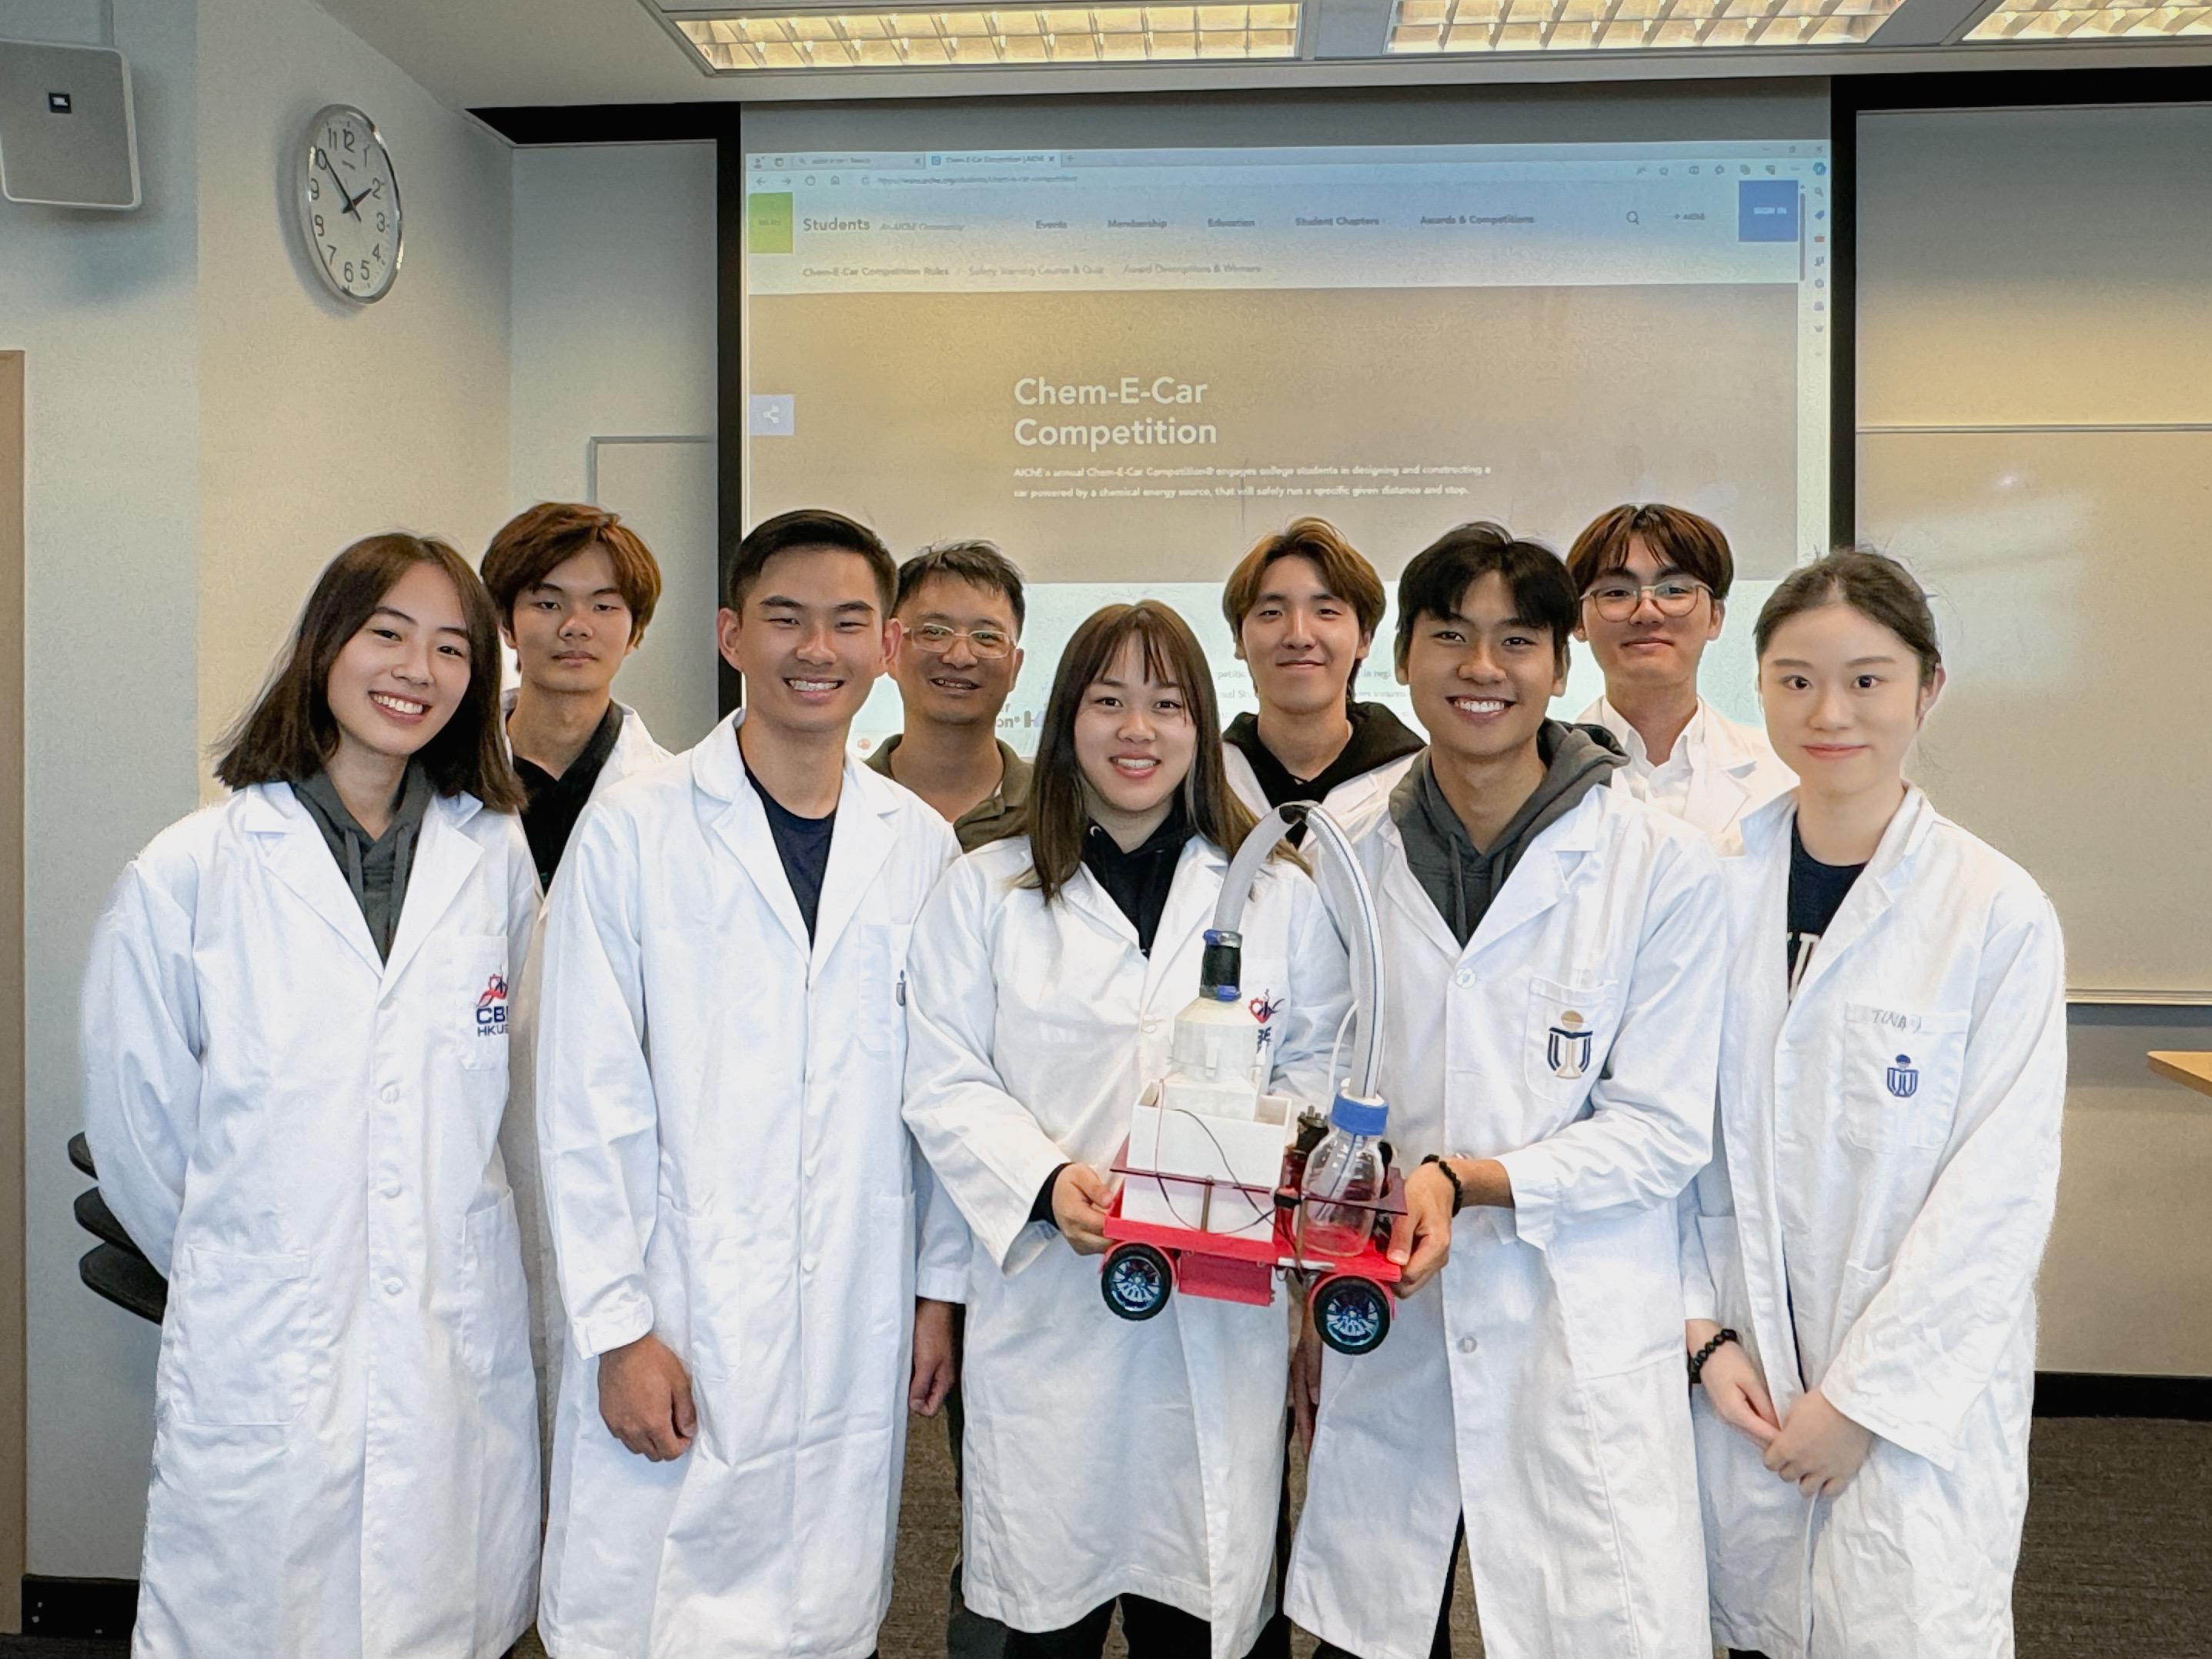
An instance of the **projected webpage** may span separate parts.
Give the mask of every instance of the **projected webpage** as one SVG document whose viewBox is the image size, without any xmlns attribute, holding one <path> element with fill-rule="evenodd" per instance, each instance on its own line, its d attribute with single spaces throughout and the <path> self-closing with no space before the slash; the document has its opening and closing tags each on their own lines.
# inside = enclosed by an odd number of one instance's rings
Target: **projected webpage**
<svg viewBox="0 0 2212 1659">
<path fill-rule="evenodd" d="M 1218 578 L 1255 538 L 1305 512 L 1330 517 L 1389 574 L 1449 525 L 1486 516 L 1561 546 L 1595 514 L 1623 500 L 1668 500 L 1709 514 L 1728 530 L 1747 579 L 1715 662 L 1717 701 L 1748 713 L 1747 623 L 1765 587 L 1826 538 L 1830 277 L 1826 145 L 1800 142 L 749 155 L 746 159 L 744 478 L 748 522 L 796 504 L 830 504 L 872 522 L 902 551 L 951 536 L 994 538 L 1042 585 L 1027 641 L 1030 664 L 1006 720 L 1009 740 L 1024 750 L 1066 630 L 1103 599 L 1148 592 L 1176 603 L 1206 637 L 1230 706 L 1250 705 L 1218 614 Z M 896 690 L 884 685 L 854 733 L 864 747 L 899 726 Z M 1387 644 L 1360 689 L 1385 693 Z"/>
</svg>

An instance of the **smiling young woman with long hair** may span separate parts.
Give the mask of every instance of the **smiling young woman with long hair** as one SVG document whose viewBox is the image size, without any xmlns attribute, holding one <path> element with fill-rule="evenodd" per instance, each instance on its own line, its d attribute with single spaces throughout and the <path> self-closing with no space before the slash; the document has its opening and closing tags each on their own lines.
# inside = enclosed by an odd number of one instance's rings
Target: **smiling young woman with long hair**
<svg viewBox="0 0 2212 1659">
<path fill-rule="evenodd" d="M 88 1131 L 107 1203 L 170 1286 L 156 1383 L 156 1435 L 135 1650 L 144 1655 L 272 1659 L 314 1653 L 501 1655 L 528 1624 L 537 1544 L 538 1477 L 526 1301 L 514 1207 L 494 1143 L 507 1097 L 507 1005 L 536 907 L 537 880 L 514 811 L 522 798 L 499 735 L 497 622 L 475 574 L 443 543 L 395 533 L 355 543 L 324 569 L 276 674 L 223 744 L 216 772 L 235 793 L 163 831 L 126 870 L 96 931 L 82 1004 Z"/>
<path fill-rule="evenodd" d="M 1197 993 L 1203 941 L 1232 852 L 1253 822 L 1227 787 L 1210 672 L 1188 625 L 1165 606 L 1152 601 L 1103 609 L 1079 628 L 1060 661 L 1047 706 L 1023 832 L 982 847 L 951 866 L 918 918 L 908 959 L 907 1121 L 974 1235 L 967 1313 L 964 1558 L 969 1604 L 1010 1626 L 1010 1659 L 1098 1655 L 1117 1600 L 1133 1659 L 1233 1659 L 1250 1649 L 1266 1616 L 1282 1446 L 1285 1346 L 1281 1310 L 1178 1295 L 1143 1323 L 1118 1319 L 1101 1299 L 1097 1261 L 1113 1190 L 1110 1169 L 1141 1088 L 1166 1072 L 1174 1016 Z M 1310 879 L 1279 859 L 1263 868 L 1243 915 L 1243 986 L 1260 1019 L 1255 1066 L 1272 1088 L 1317 1103 L 1331 1098 L 1327 1054 L 1349 1000 L 1345 954 Z"/>
<path fill-rule="evenodd" d="M 2053 908 L 2026 872 L 1942 816 L 1904 773 L 1917 733 L 1945 683 L 1937 633 L 1924 595 L 1900 565 L 1855 550 L 1801 568 L 1771 596 L 1756 625 L 1760 690 L 1772 744 L 1802 786 L 1743 820 L 1741 855 L 1723 860 L 1731 943 L 1715 1161 L 1698 1179 L 1683 1238 L 1696 1428 L 1717 1638 L 1776 1659 L 1924 1659 L 2011 1651 L 2011 1578 L 2025 1510 L 2035 1329 L 2033 1284 L 2055 1201 L 2066 1063 L 2063 943 Z"/>
</svg>

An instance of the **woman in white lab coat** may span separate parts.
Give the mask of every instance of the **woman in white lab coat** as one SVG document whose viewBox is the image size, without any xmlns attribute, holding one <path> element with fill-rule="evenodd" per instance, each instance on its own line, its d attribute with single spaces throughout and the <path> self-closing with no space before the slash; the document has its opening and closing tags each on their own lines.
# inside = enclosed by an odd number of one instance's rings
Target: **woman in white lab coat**
<svg viewBox="0 0 2212 1659">
<path fill-rule="evenodd" d="M 1578 723 L 1601 725 L 1610 731 L 1630 761 L 1614 777 L 1615 785 L 1689 822 L 1718 845 L 1729 843 L 1741 818 L 1797 783 L 1760 730 L 1730 720 L 1699 695 L 1698 673 L 1704 651 L 1721 633 L 1735 568 L 1731 550 L 1720 527 L 1699 514 L 1664 504 L 1616 506 L 1595 520 L 1577 537 L 1567 565 L 1580 599 L 1575 636 L 1588 642 L 1605 676 L 1606 694 L 1577 716 Z"/>
<path fill-rule="evenodd" d="M 395 533 L 354 544 L 324 570 L 270 684 L 226 740 L 216 772 L 235 793 L 159 835 L 124 874 L 95 933 L 82 1004 L 88 1133 L 109 1206 L 171 1285 L 155 1381 L 156 1434 L 134 1651 L 143 1659 L 502 1655 L 529 1623 L 537 1557 L 538 1466 L 526 1297 L 514 1208 L 495 1140 L 507 1098 L 510 975 L 530 934 L 538 885 L 498 726 L 498 630 L 476 574 L 445 544 Z"/>
<path fill-rule="evenodd" d="M 1942 816 L 1901 769 L 1944 677 L 1933 622 L 1917 583 L 1889 559 L 1850 550 L 1798 570 L 1770 598 L 1756 627 L 1761 692 L 1775 748 L 1804 780 L 1801 788 L 1743 821 L 1743 854 L 1726 861 L 1732 943 L 1716 1161 L 1698 1182 L 1684 1249 L 1698 1444 L 1717 1638 L 1778 1659 L 1964 1659 L 2011 1652 L 2011 1583 L 2026 1503 L 2035 1327 L 2033 1282 L 2053 1210 L 2065 1076 L 2063 944 L 2051 903 L 2021 869 Z"/>
<path fill-rule="evenodd" d="M 1150 601 L 1105 608 L 1079 629 L 1062 658 L 1048 705 L 1024 830 L 956 863 L 921 911 L 909 951 L 907 1121 L 974 1235 L 967 1314 L 964 1553 L 969 1605 L 1010 1626 L 1009 1659 L 1099 1654 L 1117 1599 L 1133 1656 L 1237 1658 L 1252 1645 L 1268 1613 L 1287 1343 L 1284 1311 L 1176 1293 L 1158 1317 L 1129 1323 L 1100 1297 L 1098 1265 L 1113 1164 L 1140 1090 L 1166 1070 L 1174 1015 L 1197 994 L 1203 942 L 1232 850 L 1253 822 L 1226 786 L 1211 676 L 1195 638 L 1175 612 Z M 1276 1091 L 1323 1105 L 1332 1097 L 1327 1053 L 1349 1001 L 1345 952 L 1310 880 L 1287 860 L 1264 866 L 1243 915 L 1243 973 Z"/>
</svg>

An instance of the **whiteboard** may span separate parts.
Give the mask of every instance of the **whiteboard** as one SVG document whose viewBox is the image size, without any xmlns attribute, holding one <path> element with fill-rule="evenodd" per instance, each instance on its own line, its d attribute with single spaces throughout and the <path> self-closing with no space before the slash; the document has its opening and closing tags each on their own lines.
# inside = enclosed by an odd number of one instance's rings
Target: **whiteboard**
<svg viewBox="0 0 2212 1659">
<path fill-rule="evenodd" d="M 2126 994 L 2132 1000 L 2212 990 L 2212 432 L 2017 431 L 1863 434 L 1859 444 L 1862 535 L 1905 561 L 1934 595 L 1950 679 L 1922 738 L 1913 775 L 1944 812 L 2023 865 L 2052 897 L 2065 928 L 2069 985 L 2077 994 Z"/>
<path fill-rule="evenodd" d="M 2212 1000 L 2212 286 L 2203 274 L 2212 234 L 2212 103 L 2190 105 L 1889 112 L 1862 118 L 1858 133 L 1858 526 L 1861 538 L 1902 557 L 1933 591 L 1952 678 L 1924 734 L 1914 773 L 1944 812 L 2021 862 L 2055 900 L 2067 933 L 2069 990 L 2077 1000 Z"/>
<path fill-rule="evenodd" d="M 718 720 L 715 624 L 718 599 L 716 449 L 710 440 L 641 441 L 600 437 L 592 441 L 596 460 L 595 503 L 617 511 L 653 550 L 663 571 L 664 589 L 644 641 L 622 670 L 615 689 L 618 699 L 635 709 L 662 747 L 679 752 L 701 740 Z"/>
</svg>

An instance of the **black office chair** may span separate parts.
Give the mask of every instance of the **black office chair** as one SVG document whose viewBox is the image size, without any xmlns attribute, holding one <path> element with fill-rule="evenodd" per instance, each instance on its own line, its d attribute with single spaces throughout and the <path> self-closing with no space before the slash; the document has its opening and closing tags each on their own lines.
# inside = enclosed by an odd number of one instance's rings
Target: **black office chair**
<svg viewBox="0 0 2212 1659">
<path fill-rule="evenodd" d="M 78 1223 L 101 1243 L 80 1259 L 81 1280 L 98 1295 L 131 1313 L 159 1324 L 166 1312 L 167 1281 L 132 1242 L 94 1185 L 75 1200 L 74 1211 Z M 97 1173 L 86 1137 L 80 1133 L 71 1136 L 68 1146 L 70 1160 L 80 1171 L 96 1179 Z"/>
</svg>

